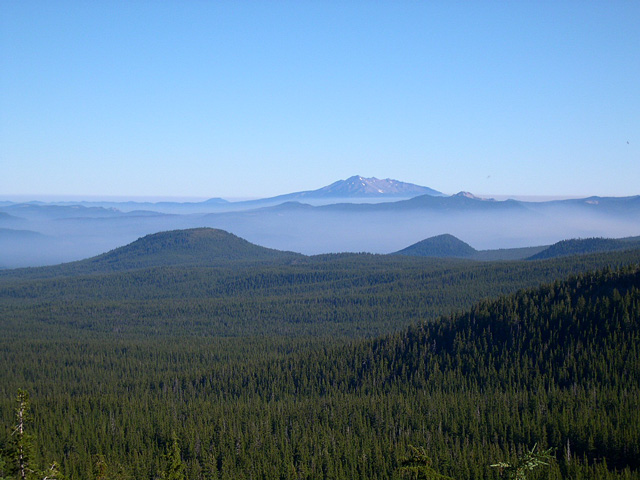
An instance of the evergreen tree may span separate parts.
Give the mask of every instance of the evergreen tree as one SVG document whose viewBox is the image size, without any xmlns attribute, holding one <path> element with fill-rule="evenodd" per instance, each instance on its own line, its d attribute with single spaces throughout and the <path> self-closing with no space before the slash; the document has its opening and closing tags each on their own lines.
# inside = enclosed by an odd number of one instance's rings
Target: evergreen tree
<svg viewBox="0 0 640 480">
<path fill-rule="evenodd" d="M 400 471 L 403 476 L 411 480 L 453 480 L 451 477 L 445 476 L 433 469 L 431 458 L 426 454 L 426 450 L 422 447 L 409 446 L 411 451 L 410 455 L 401 461 Z"/>
<path fill-rule="evenodd" d="M 9 480 L 9 477 L 7 477 L 8 473 L 8 467 L 4 458 L 0 452 L 0 480 Z"/>
<path fill-rule="evenodd" d="M 532 449 L 519 456 L 518 457 L 515 463 L 511 464 L 504 462 L 500 462 L 490 466 L 500 469 L 501 474 L 505 475 L 510 480 L 527 480 L 527 472 L 528 472 L 540 466 L 549 464 L 553 457 L 552 457 L 551 453 L 553 449 L 550 449 L 543 451 L 536 452 L 537 444 Z"/>
<path fill-rule="evenodd" d="M 16 417 L 16 424 L 13 429 L 12 433 L 13 441 L 13 455 L 15 463 L 14 472 L 18 479 L 23 480 L 65 480 L 66 478 L 60 470 L 59 464 L 54 461 L 45 471 L 39 471 L 32 463 L 33 457 L 34 445 L 31 434 L 27 433 L 26 425 L 30 420 L 30 401 L 28 392 L 19 388 L 16 400 L 18 405 L 15 411 Z M 4 460 L 0 458 L 0 480 L 7 480 L 12 477 L 5 476 L 9 473 Z"/>
<path fill-rule="evenodd" d="M 163 477 L 164 480 L 185 480 L 185 466 L 181 457 L 181 451 L 179 445 L 177 436 L 175 432 L 173 432 L 172 439 L 172 443 L 165 456 L 166 460 L 166 468 Z"/>
<path fill-rule="evenodd" d="M 60 471 L 58 463 L 54 461 L 50 466 L 44 473 L 36 478 L 42 478 L 42 480 L 66 480 L 66 478 Z"/>
</svg>

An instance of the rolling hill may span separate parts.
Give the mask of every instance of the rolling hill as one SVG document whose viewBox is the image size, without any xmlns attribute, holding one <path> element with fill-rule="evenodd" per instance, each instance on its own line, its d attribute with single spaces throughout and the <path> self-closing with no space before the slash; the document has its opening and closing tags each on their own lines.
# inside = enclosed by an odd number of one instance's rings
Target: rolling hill
<svg viewBox="0 0 640 480">
<path fill-rule="evenodd" d="M 270 249 L 256 245 L 225 231 L 211 228 L 194 228 L 196 229 L 176 230 L 148 235 L 128 245 L 111 251 L 85 262 L 97 267 L 110 266 L 115 266 L 117 270 L 174 265 L 188 265 L 213 266 L 230 262 L 256 262 L 288 259 L 301 256 L 297 254 Z"/>
<path fill-rule="evenodd" d="M 616 239 L 608 238 L 566 239 L 549 246 L 539 246 L 507 249 L 477 250 L 461 240 L 450 234 L 443 234 L 420 241 L 394 253 L 394 255 L 447 258 L 462 258 L 483 261 L 516 260 L 536 260 L 549 259 L 573 255 L 582 255 L 601 252 L 611 252 L 619 250 L 640 248 L 640 237 L 628 237 Z"/>
<path fill-rule="evenodd" d="M 536 260 L 554 258 L 563 256 L 576 255 L 599 252 L 611 251 L 636 248 L 640 246 L 640 237 L 628 237 L 619 239 L 603 238 L 569 239 L 558 242 L 528 258 L 531 260 Z"/>
<path fill-rule="evenodd" d="M 445 234 L 428 238 L 399 251 L 394 254 L 401 255 L 444 258 L 448 257 L 459 258 L 470 258 L 477 253 L 477 250 L 461 240 L 450 234 Z"/>
<path fill-rule="evenodd" d="M 347 338 L 375 335 L 397 330 L 411 323 L 470 306 L 473 302 L 528 287 L 572 273 L 640 261 L 640 250 L 601 253 L 533 262 L 479 262 L 466 259 L 414 257 L 399 255 L 341 254 L 306 257 L 262 248 L 222 231 L 211 229 L 194 229 L 150 235 L 108 253 L 82 261 L 48 267 L 0 271 L 0 307 L 7 328 L 20 323 L 22 332 L 46 330 L 71 336 L 85 332 L 78 325 L 90 331 L 102 332 L 117 328 L 138 335 L 161 335 L 185 334 L 237 336 L 246 331 L 267 335 L 277 332 L 296 337 L 308 335 Z"/>
<path fill-rule="evenodd" d="M 400 255 L 422 257 L 451 258 L 461 258 L 487 262 L 496 261 L 506 261 L 523 260 L 547 248 L 547 246 L 540 246 L 505 249 L 481 250 L 477 250 L 451 234 L 443 234 L 433 237 L 431 237 L 411 245 L 399 251 L 392 253 L 392 255 Z"/>
<path fill-rule="evenodd" d="M 145 236 L 132 243 L 89 259 L 47 267 L 41 267 L 6 271 L 0 274 L 0 280 L 4 275 L 17 276 L 24 278 L 45 278 L 62 275 L 71 275 L 105 273 L 155 267 L 178 266 L 193 266 L 208 267 L 249 264 L 254 265 L 272 262 L 289 261 L 303 256 L 299 254 L 270 249 L 256 245 L 222 230 L 210 228 L 195 228 L 191 229 L 162 232 Z"/>
</svg>

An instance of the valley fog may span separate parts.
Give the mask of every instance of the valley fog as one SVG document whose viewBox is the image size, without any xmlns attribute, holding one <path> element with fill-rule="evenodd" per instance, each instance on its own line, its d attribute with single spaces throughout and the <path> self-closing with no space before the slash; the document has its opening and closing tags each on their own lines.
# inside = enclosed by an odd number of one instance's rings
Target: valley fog
<svg viewBox="0 0 640 480">
<path fill-rule="evenodd" d="M 468 201 L 462 205 L 450 205 L 442 198 L 436 206 L 403 200 L 385 203 L 345 203 L 319 206 L 290 202 L 274 206 L 237 211 L 237 205 L 225 212 L 190 213 L 194 205 L 188 204 L 182 212 L 170 214 L 150 211 L 121 211 L 113 207 L 55 206 L 32 205 L 27 208 L 13 205 L 0 208 L 0 268 L 11 268 L 48 265 L 87 258 L 127 244 L 145 235 L 162 231 L 200 227 L 211 227 L 225 230 L 261 246 L 311 255 L 342 252 L 393 253 L 423 239 L 446 233 L 452 234 L 479 250 L 485 250 L 547 245 L 563 239 L 597 237 L 619 238 L 640 234 L 640 218 L 637 197 L 632 197 L 635 201 L 609 205 L 567 202 L 519 203 L 510 206 L 504 202 Z"/>
</svg>

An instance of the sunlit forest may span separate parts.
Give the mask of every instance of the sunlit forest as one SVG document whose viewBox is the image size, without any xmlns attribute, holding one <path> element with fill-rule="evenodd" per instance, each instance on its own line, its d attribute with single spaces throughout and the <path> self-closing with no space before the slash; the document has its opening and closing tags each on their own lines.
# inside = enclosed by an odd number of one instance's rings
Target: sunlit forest
<svg viewBox="0 0 640 480">
<path fill-rule="evenodd" d="M 490 465 L 515 462 L 534 447 L 551 455 L 525 478 L 564 479 L 640 479 L 640 251 L 634 249 L 540 260 L 490 262 L 359 254 L 317 256 L 267 255 L 258 261 L 223 255 L 194 266 L 184 259 L 152 265 L 134 262 L 123 268 L 130 252 L 118 251 L 107 261 L 3 272 L 0 282 L 0 478 L 133 479 L 390 479 L 417 478 L 498 479 L 508 474 Z M 415 450 L 427 454 L 429 469 L 402 468 Z M 16 415 L 26 406 L 24 424 Z M 16 434 L 16 425 L 24 425 L 24 435 Z M 29 466 L 22 478 L 20 461 Z"/>
</svg>

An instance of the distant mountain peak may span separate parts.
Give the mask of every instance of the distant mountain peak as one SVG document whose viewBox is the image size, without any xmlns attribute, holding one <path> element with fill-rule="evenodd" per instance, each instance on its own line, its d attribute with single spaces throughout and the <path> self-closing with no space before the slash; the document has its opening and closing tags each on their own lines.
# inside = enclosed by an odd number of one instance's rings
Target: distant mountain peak
<svg viewBox="0 0 640 480">
<path fill-rule="evenodd" d="M 456 194 L 452 196 L 457 197 L 462 197 L 475 200 L 488 201 L 492 201 L 495 199 L 489 198 L 485 198 L 479 197 L 467 191 L 461 191 Z"/>
<path fill-rule="evenodd" d="M 430 188 L 400 181 L 388 178 L 384 179 L 379 179 L 375 177 L 364 177 L 359 175 L 355 175 L 344 180 L 340 180 L 317 190 L 302 192 L 298 195 L 309 196 L 343 198 L 356 197 L 379 197 L 384 196 L 407 197 L 412 197 L 420 195 L 442 195 L 442 193 Z"/>
</svg>

